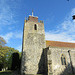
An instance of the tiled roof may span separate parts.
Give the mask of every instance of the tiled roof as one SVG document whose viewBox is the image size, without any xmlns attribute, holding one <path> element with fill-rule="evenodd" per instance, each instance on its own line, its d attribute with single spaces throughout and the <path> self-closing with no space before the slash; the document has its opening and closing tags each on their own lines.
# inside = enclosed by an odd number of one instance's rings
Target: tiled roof
<svg viewBox="0 0 75 75">
<path fill-rule="evenodd" d="M 49 47 L 47 46 L 58 47 L 66 47 L 75 48 L 75 43 L 62 42 L 56 41 L 50 41 L 46 40 L 46 46 Z"/>
</svg>

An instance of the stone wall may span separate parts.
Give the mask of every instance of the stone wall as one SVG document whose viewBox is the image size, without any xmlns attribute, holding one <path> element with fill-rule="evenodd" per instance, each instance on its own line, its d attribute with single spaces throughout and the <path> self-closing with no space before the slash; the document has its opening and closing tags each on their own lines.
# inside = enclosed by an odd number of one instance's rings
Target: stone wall
<svg viewBox="0 0 75 75">
<path fill-rule="evenodd" d="M 22 75 L 24 73 L 29 75 L 32 74 L 42 74 L 43 72 L 43 53 L 42 55 L 43 51 L 43 47 L 44 49 L 46 47 L 45 40 L 44 25 L 43 23 L 35 22 L 31 21 L 27 21 L 24 25 L 24 29 L 23 40 L 23 44 L 22 57 L 21 72 Z M 34 25 L 36 24 L 37 26 L 37 30 L 34 29 Z"/>
<path fill-rule="evenodd" d="M 23 37 L 22 57 L 21 70 L 21 74 L 23 75 L 27 74 L 25 75 L 34 75 L 38 74 L 43 75 L 63 75 L 75 73 L 75 48 L 58 47 L 51 47 L 51 46 L 46 48 L 45 35 L 44 28 L 44 24 L 42 22 L 38 22 L 38 17 L 36 17 L 30 16 L 28 20 L 25 20 L 24 26 Z M 62 60 L 63 57 L 63 62 L 65 59 L 65 63 L 64 63 L 60 60 Z M 34 26 L 36 25 L 36 30 Z"/>
<path fill-rule="evenodd" d="M 52 68 L 52 71 L 53 75 L 62 75 L 60 74 L 64 75 L 68 74 L 72 73 L 70 74 L 75 73 L 75 48 L 71 48 L 57 47 L 49 47 L 49 50 L 47 47 L 46 51 L 47 49 L 47 60 L 49 63 L 48 62 L 48 66 L 50 62 L 51 64 L 50 63 L 51 67 L 50 65 L 51 69 L 47 72 L 51 71 Z M 66 65 L 62 65 L 61 58 L 62 54 L 65 58 L 66 60 Z M 70 57 L 68 51 L 70 50 Z M 72 67 L 73 65 L 73 69 L 72 71 Z M 70 59 L 71 56 L 71 61 Z M 71 65 L 71 63 L 72 63 L 72 64 Z"/>
</svg>

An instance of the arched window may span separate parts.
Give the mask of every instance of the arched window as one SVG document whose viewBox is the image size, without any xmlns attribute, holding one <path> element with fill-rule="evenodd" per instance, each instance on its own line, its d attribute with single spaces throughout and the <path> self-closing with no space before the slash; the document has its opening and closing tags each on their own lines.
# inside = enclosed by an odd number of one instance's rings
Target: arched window
<svg viewBox="0 0 75 75">
<path fill-rule="evenodd" d="M 34 28 L 34 30 L 37 30 L 37 25 L 35 23 Z"/>
<path fill-rule="evenodd" d="M 66 60 L 64 56 L 63 61 L 65 66 L 66 64 Z"/>
<path fill-rule="evenodd" d="M 61 56 L 61 62 L 63 66 L 63 58 Z"/>
<path fill-rule="evenodd" d="M 61 61 L 62 65 L 66 65 L 66 59 L 62 54 L 61 59 Z"/>
</svg>

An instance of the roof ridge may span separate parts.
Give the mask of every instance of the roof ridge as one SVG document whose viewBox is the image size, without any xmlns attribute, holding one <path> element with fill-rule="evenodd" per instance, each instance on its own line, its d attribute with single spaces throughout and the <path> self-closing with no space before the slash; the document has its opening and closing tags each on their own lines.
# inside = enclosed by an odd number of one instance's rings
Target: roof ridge
<svg viewBox="0 0 75 75">
<path fill-rule="evenodd" d="M 50 41 L 46 40 L 46 44 L 47 48 L 48 46 L 61 47 L 68 47 L 75 48 L 75 43 L 65 42 L 56 41 L 52 41 L 48 40 Z"/>
<path fill-rule="evenodd" d="M 52 42 L 57 42 L 64 43 L 68 43 L 75 44 L 75 43 L 71 42 L 67 42 L 59 41 L 47 40 L 45 41 Z"/>
</svg>

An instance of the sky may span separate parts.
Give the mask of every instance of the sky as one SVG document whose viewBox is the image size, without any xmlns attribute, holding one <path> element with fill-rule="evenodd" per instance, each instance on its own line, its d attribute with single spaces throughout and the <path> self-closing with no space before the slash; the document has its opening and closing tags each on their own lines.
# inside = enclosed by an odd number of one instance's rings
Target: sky
<svg viewBox="0 0 75 75">
<path fill-rule="evenodd" d="M 32 14 L 32 9 L 34 13 L 34 16 L 38 16 L 39 20 L 43 20 L 44 21 L 45 35 L 45 39 L 48 40 L 57 41 L 70 42 L 75 43 L 75 20 L 72 19 L 72 16 L 75 15 L 75 0 L 68 0 L 70 1 L 66 0 L 0 0 L 0 36 L 4 38 L 5 39 L 7 43 L 6 46 L 7 46 L 17 49 L 21 52 L 22 50 L 22 45 L 23 29 L 25 17 L 27 17 Z"/>
</svg>

